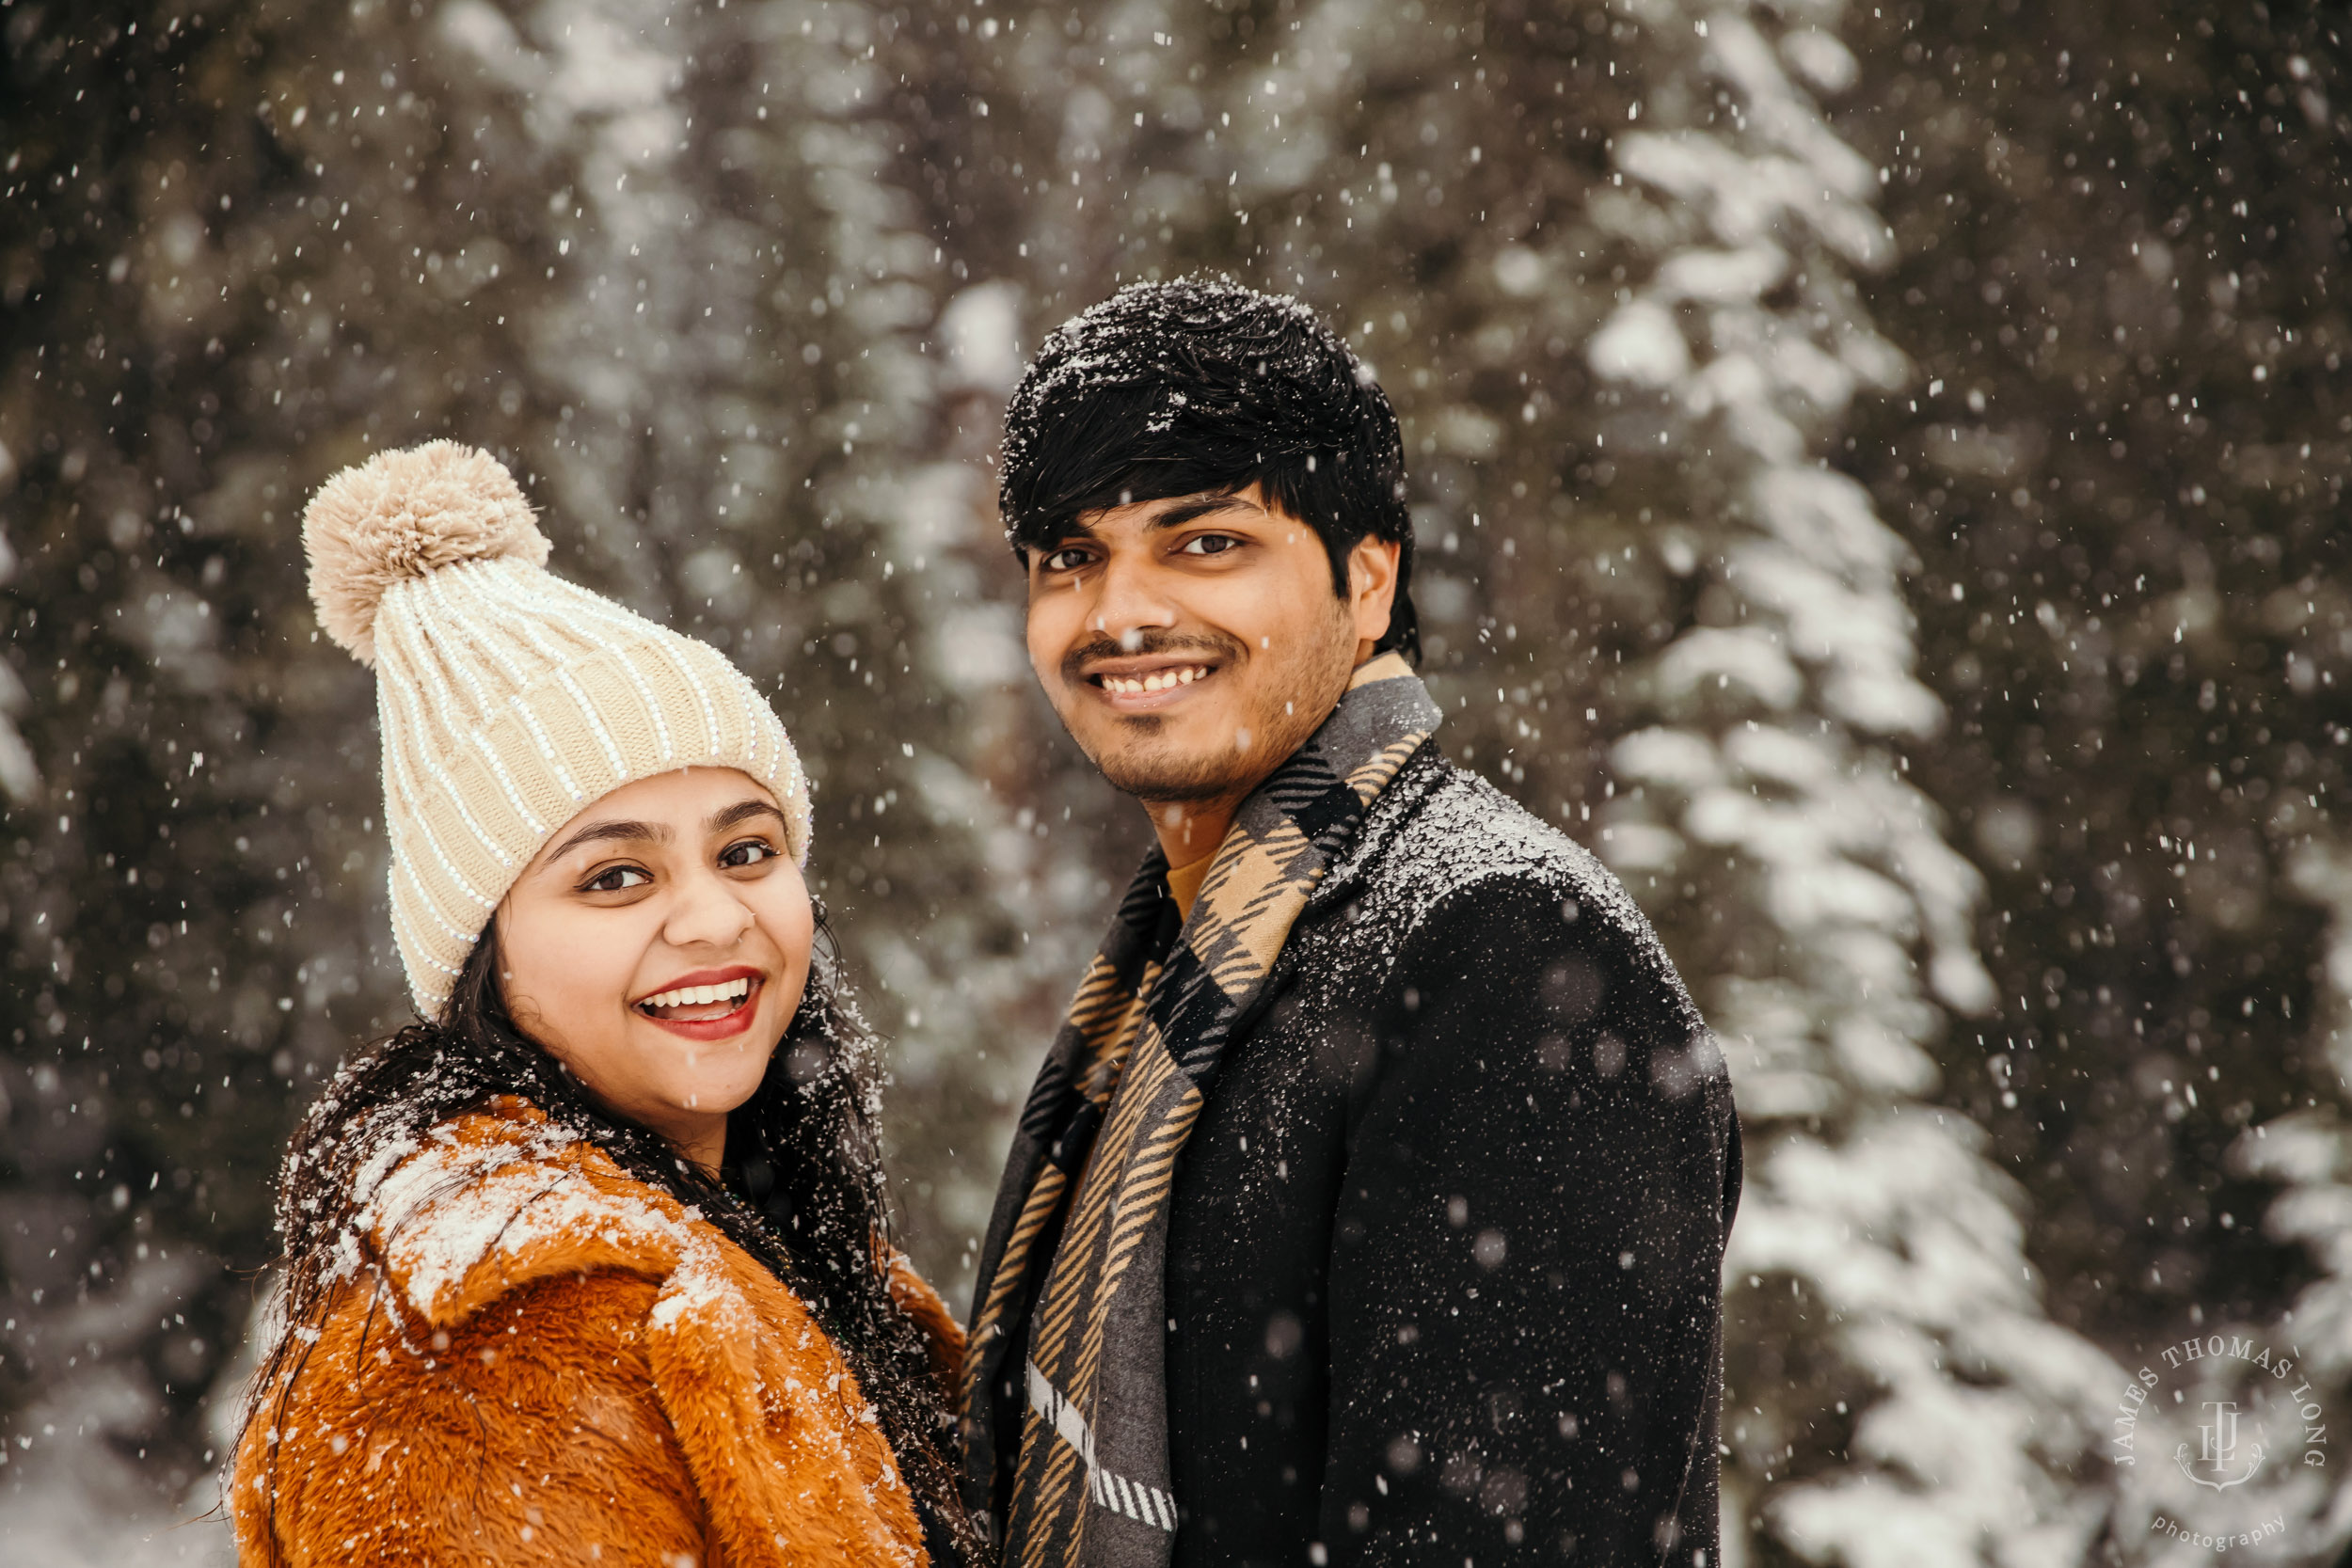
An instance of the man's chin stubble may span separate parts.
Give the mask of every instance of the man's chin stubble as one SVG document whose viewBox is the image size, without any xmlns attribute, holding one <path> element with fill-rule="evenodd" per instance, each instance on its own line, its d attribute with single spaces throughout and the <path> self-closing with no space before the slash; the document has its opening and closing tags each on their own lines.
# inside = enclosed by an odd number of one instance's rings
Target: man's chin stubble
<svg viewBox="0 0 2352 1568">
<path fill-rule="evenodd" d="M 1165 721 L 1154 714 L 1117 719 L 1107 750 L 1099 751 L 1071 731 L 1104 780 L 1115 789 L 1149 806 L 1205 804 L 1231 796 L 1248 784 L 1242 758 L 1211 758 L 1168 752 Z"/>
<path fill-rule="evenodd" d="M 1184 754 L 1164 750 L 1165 721 L 1150 715 L 1120 720 L 1118 747 L 1107 754 L 1089 753 L 1109 784 L 1149 806 L 1202 805 L 1236 800 L 1254 788 L 1270 772 L 1268 752 L 1236 749 L 1231 752 Z M 1256 722 L 1265 727 L 1272 765 L 1275 768 L 1311 736 L 1316 723 L 1302 723 L 1286 716 L 1260 715 Z"/>
<path fill-rule="evenodd" d="M 1201 804 L 1223 800 L 1245 790 L 1252 781 L 1239 756 L 1222 767 L 1199 756 L 1155 755 L 1148 743 L 1125 747 L 1109 755 L 1092 758 L 1104 778 L 1114 788 L 1149 805 Z M 1154 729 L 1158 728 L 1157 721 L 1147 721 Z"/>
</svg>

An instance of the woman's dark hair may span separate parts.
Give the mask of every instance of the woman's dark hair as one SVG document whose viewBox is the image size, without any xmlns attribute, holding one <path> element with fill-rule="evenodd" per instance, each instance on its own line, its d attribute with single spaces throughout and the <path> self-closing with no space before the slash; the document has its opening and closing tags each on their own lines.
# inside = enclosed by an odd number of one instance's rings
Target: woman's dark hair
<svg viewBox="0 0 2352 1568">
<path fill-rule="evenodd" d="M 837 1345 L 872 1405 L 921 1514 L 933 1561 L 978 1561 L 979 1543 L 956 1496 L 952 1418 L 931 1372 L 927 1337 L 893 1299 L 884 1270 L 892 1229 L 879 1145 L 880 1051 L 847 990 L 821 909 L 805 991 L 754 1096 L 728 1117 L 724 1172 L 714 1178 L 649 1129 L 616 1115 L 509 1018 L 498 982 L 496 920 L 477 939 L 437 1022 L 410 1024 L 361 1052 L 342 1068 L 295 1132 L 282 1170 L 276 1214 L 286 1243 L 275 1331 L 251 1385 L 244 1421 L 275 1417 L 325 1315 L 357 1230 L 362 1167 L 440 1124 L 510 1096 L 530 1102 L 560 1129 L 590 1141 L 628 1175 L 695 1208 L 803 1300 Z"/>
<path fill-rule="evenodd" d="M 1052 547 L 1080 515 L 1117 505 L 1262 485 L 1268 498 L 1316 530 L 1330 559 L 1336 594 L 1348 596 L 1346 556 L 1367 535 L 1402 546 L 1390 626 L 1375 649 L 1420 657 L 1417 619 L 1409 594 L 1413 551 L 1400 427 L 1386 395 L 1347 345 L 1297 298 L 1264 294 L 1222 278 L 1133 284 L 1050 333 L 1029 365 L 1007 409 L 999 499 L 1009 539 L 1018 553 Z"/>
</svg>

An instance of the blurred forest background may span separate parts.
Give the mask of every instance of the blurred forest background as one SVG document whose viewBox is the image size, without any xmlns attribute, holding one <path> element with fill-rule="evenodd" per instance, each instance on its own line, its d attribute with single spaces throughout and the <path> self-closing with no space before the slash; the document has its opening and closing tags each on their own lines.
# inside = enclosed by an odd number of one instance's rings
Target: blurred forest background
<svg viewBox="0 0 2352 1568">
<path fill-rule="evenodd" d="M 2342 512 L 2352 451 L 2347 38 L 2341 11 L 2248 0 L 0 0 L 0 1556 L 30 1563 L 218 1560 L 213 1474 L 273 1240 L 267 1208 L 280 1139 L 341 1053 L 403 1017 L 386 925 L 370 681 L 314 630 L 295 531 L 307 493 L 369 451 L 447 434 L 501 452 L 546 511 L 560 570 L 716 642 L 773 693 L 819 785 L 816 878 L 894 1057 L 893 1161 L 914 1252 L 960 1301 L 1014 1102 L 1145 834 L 1063 739 L 1028 681 L 990 467 L 1003 399 L 1038 336 L 1123 281 L 1203 267 L 1304 296 L 1351 337 L 1396 401 L 1413 462 L 1422 624 L 1448 749 L 1601 853 L 1648 909 L 1730 1053 L 1749 1140 L 1749 1190 L 1726 1270 L 1725 1562 L 1892 1566 L 2197 1560 L 2153 1516 L 2217 1531 L 2280 1517 L 2253 1561 L 2326 1561 L 2352 1536 L 2344 1436 L 2228 1494 L 2190 1487 L 2151 1433 L 2135 1465 L 2111 1462 L 2118 1400 L 2167 1343 L 2219 1331 L 2275 1344 L 2340 1423 L 2352 1421 L 2352 592 Z"/>
</svg>

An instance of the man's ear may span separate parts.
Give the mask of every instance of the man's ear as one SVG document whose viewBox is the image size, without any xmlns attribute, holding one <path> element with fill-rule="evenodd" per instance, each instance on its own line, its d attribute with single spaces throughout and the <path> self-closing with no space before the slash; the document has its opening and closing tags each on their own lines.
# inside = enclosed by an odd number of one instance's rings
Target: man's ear
<svg viewBox="0 0 2352 1568">
<path fill-rule="evenodd" d="M 1359 642 L 1358 664 L 1370 657 L 1371 647 L 1388 633 L 1398 578 L 1402 543 L 1368 534 L 1352 546 L 1347 558 L 1350 611 Z"/>
</svg>

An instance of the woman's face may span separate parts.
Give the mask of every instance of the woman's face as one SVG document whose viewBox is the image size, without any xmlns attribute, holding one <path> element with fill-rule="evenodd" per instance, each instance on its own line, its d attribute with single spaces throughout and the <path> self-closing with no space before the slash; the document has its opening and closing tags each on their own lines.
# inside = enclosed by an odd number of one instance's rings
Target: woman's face
<svg viewBox="0 0 2352 1568">
<path fill-rule="evenodd" d="M 805 885 L 787 850 L 785 819 L 772 794 L 739 769 L 709 767 L 671 772 L 616 788 L 566 823 L 517 879 L 498 911 L 501 994 L 520 1030 L 568 1067 L 607 1107 L 657 1132 L 697 1164 L 714 1167 L 723 1156 L 725 1116 L 753 1094 L 803 994 L 810 964 L 814 916 Z"/>
</svg>

